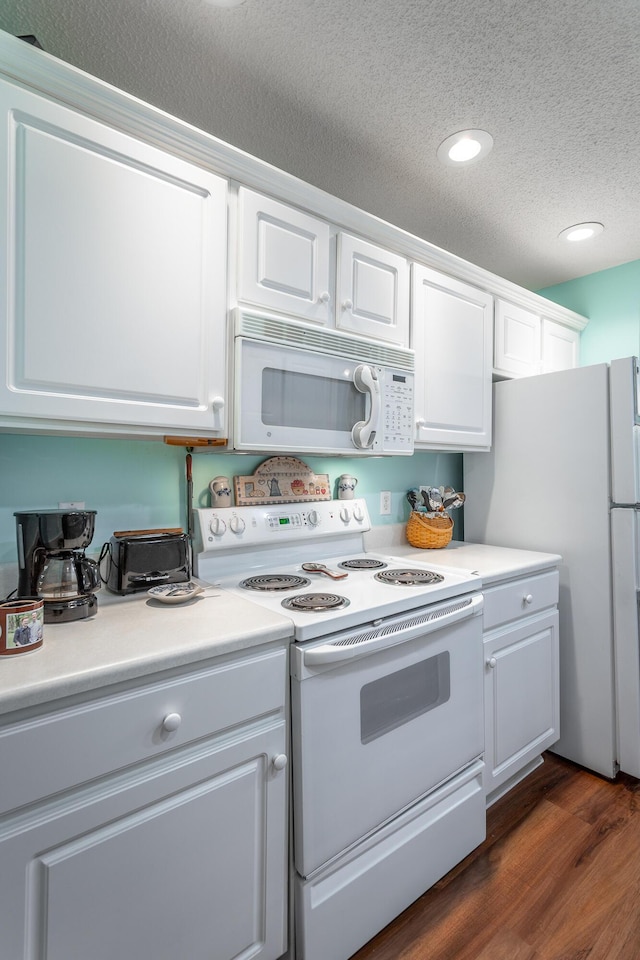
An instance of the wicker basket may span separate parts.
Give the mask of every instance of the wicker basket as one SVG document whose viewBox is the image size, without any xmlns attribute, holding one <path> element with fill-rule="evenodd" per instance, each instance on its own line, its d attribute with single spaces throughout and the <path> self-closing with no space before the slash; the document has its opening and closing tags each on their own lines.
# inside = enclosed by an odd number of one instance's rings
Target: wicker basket
<svg viewBox="0 0 640 960">
<path fill-rule="evenodd" d="M 453 532 L 454 522 L 450 515 L 444 513 L 435 517 L 429 517 L 422 513 L 413 510 L 409 517 L 406 528 L 406 536 L 409 543 L 414 547 L 431 549 L 444 547 L 451 541 Z"/>
</svg>

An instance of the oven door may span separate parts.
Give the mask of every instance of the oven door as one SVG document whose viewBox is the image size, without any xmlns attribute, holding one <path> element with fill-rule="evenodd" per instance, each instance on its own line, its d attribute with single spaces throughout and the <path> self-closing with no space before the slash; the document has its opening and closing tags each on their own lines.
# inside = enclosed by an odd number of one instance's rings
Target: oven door
<svg viewBox="0 0 640 960">
<path fill-rule="evenodd" d="M 357 424 L 369 424 L 372 417 L 379 419 L 379 403 L 366 386 L 356 387 L 356 371 L 364 365 L 334 356 L 238 337 L 235 348 L 236 366 L 235 429 L 234 445 L 237 449 L 299 451 L 310 453 L 362 453 L 354 443 L 352 432 Z"/>
<path fill-rule="evenodd" d="M 387 620 L 367 630 L 353 630 L 339 637 L 292 647 L 292 722 L 295 842 L 295 866 L 304 878 L 435 789 L 483 753 L 482 595 L 472 594 Z"/>
</svg>

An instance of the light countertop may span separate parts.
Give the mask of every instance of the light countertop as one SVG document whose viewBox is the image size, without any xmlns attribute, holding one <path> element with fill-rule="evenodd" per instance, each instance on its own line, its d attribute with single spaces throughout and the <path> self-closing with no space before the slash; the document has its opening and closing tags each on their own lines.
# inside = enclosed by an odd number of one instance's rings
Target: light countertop
<svg viewBox="0 0 640 960">
<path fill-rule="evenodd" d="M 204 593 L 183 604 L 170 605 L 151 599 L 145 594 L 122 598 L 102 590 L 98 592 L 98 610 L 94 617 L 69 623 L 44 624 L 44 645 L 32 652 L 0 657 L 0 714 L 92 690 L 133 678 L 142 678 L 156 672 L 186 665 L 224 654 L 242 651 L 261 644 L 290 637 L 293 631 L 289 619 L 218 589 L 207 589 Z"/>
<path fill-rule="evenodd" d="M 482 544 L 453 541 L 442 549 L 422 549 L 413 547 L 407 542 L 404 523 L 385 526 L 375 527 L 365 535 L 367 549 L 373 552 L 386 552 L 399 557 L 413 558 L 421 562 L 431 562 L 435 565 L 478 573 L 482 580 L 483 586 L 487 587 L 508 578 L 536 573 L 559 565 L 562 559 L 560 555 Z"/>
</svg>

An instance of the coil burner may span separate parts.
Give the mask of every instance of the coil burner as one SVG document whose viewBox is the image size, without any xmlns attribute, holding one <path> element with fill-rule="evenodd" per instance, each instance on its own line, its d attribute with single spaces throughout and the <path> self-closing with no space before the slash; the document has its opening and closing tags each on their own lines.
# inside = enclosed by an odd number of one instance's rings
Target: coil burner
<svg viewBox="0 0 640 960">
<path fill-rule="evenodd" d="M 304 612 L 329 612 L 341 609 L 349 605 L 350 601 L 344 597 L 334 594 L 328 594 L 315 593 L 311 594 L 301 594 L 287 598 L 282 601 L 282 606 L 288 609 Z"/>
<path fill-rule="evenodd" d="M 428 585 L 442 582 L 445 578 L 441 575 L 427 570 L 403 569 L 394 569 L 392 570 L 385 570 L 375 574 L 375 578 L 381 582 L 389 584 L 410 585 Z"/>
<path fill-rule="evenodd" d="M 250 577 L 240 582 L 239 586 L 245 589 L 260 591 L 280 591 L 296 589 L 310 585 L 311 581 L 306 578 L 291 574 L 264 574 Z"/>
<path fill-rule="evenodd" d="M 356 558 L 343 561 L 337 564 L 339 568 L 350 570 L 377 570 L 385 568 L 388 565 L 380 560 L 369 558 Z"/>
</svg>

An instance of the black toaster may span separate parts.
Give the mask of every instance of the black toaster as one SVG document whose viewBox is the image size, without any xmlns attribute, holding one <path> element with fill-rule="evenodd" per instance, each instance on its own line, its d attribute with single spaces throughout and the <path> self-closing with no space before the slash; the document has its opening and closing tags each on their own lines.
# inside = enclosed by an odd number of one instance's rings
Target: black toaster
<svg viewBox="0 0 640 960">
<path fill-rule="evenodd" d="M 123 595 L 145 590 L 158 585 L 189 581 L 191 577 L 191 554 L 189 537 L 182 532 L 150 531 L 131 531 L 124 534 L 114 534 L 108 544 L 108 563 L 107 586 L 110 591 Z"/>
</svg>

